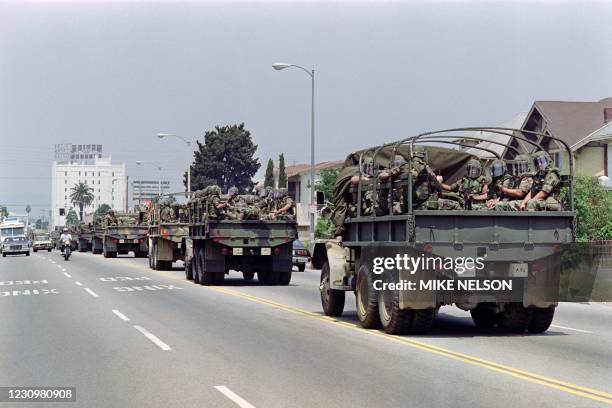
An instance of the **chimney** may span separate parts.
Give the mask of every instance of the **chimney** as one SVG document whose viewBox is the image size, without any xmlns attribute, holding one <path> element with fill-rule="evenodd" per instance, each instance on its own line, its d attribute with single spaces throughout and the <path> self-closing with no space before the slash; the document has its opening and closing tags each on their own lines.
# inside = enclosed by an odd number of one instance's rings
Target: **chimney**
<svg viewBox="0 0 612 408">
<path fill-rule="evenodd" d="M 605 107 L 603 111 L 604 117 L 604 124 L 606 124 L 612 121 L 612 107 Z"/>
</svg>

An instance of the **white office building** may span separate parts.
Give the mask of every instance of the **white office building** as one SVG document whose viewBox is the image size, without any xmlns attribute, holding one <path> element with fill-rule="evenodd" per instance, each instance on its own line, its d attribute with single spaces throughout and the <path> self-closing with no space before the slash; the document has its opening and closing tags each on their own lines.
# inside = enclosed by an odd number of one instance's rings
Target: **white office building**
<svg viewBox="0 0 612 408">
<path fill-rule="evenodd" d="M 134 180 L 132 183 L 132 200 L 135 201 L 152 200 L 161 194 L 165 194 L 169 192 L 170 188 L 170 182 L 162 180 Z"/>
<path fill-rule="evenodd" d="M 87 160 L 90 164 L 84 161 L 74 162 L 54 162 L 52 168 L 52 194 L 51 198 L 52 212 L 52 217 L 51 221 L 52 227 L 65 225 L 65 217 L 71 207 L 78 213 L 79 209 L 70 202 L 70 195 L 74 186 L 81 182 L 86 184 L 93 189 L 94 199 L 91 205 L 84 209 L 84 213 L 91 213 L 101 204 L 108 204 L 113 209 L 121 211 L 126 208 L 127 200 L 126 192 L 127 181 L 125 164 L 112 164 L 110 157 L 95 157 Z M 60 215 L 61 211 L 65 215 Z"/>
</svg>

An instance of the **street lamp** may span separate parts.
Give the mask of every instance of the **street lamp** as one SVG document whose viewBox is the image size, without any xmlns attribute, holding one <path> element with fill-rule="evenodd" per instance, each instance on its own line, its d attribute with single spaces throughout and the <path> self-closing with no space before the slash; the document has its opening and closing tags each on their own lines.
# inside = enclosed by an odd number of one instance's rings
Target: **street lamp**
<svg viewBox="0 0 612 408">
<path fill-rule="evenodd" d="M 312 209 L 315 202 L 314 180 L 315 168 L 315 69 L 310 70 L 298 65 L 286 63 L 275 63 L 271 66 L 278 71 L 292 67 L 300 69 L 307 73 L 311 79 L 311 156 L 310 179 L 310 203 L 309 207 L 310 227 L 310 242 L 313 243 L 314 239 L 315 223 L 314 225 L 315 215 Z"/>
<path fill-rule="evenodd" d="M 158 133 L 157 136 L 160 140 L 166 137 L 174 137 L 179 139 L 183 141 L 188 147 L 189 152 L 190 154 L 188 164 L 188 168 L 187 189 L 187 193 L 190 194 L 191 192 L 191 151 L 190 146 L 191 148 L 191 142 L 188 140 L 184 138 L 179 135 L 162 133 Z"/>
<path fill-rule="evenodd" d="M 158 181 L 158 194 L 161 198 L 161 185 L 162 171 L 162 167 L 159 165 L 155 163 L 146 161 L 136 161 L 137 166 L 138 165 L 147 164 L 151 165 L 155 167 L 159 170 L 160 174 Z"/>
</svg>

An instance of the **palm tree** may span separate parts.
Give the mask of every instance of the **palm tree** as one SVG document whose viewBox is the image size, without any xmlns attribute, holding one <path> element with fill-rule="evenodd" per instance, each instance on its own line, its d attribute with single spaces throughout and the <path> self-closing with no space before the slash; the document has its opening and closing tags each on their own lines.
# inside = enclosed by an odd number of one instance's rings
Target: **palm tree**
<svg viewBox="0 0 612 408">
<path fill-rule="evenodd" d="M 73 187 L 70 196 L 71 203 L 79 207 L 79 215 L 81 222 L 83 219 L 83 208 L 89 206 L 93 202 L 94 198 L 93 189 L 86 184 L 80 182 Z"/>
</svg>

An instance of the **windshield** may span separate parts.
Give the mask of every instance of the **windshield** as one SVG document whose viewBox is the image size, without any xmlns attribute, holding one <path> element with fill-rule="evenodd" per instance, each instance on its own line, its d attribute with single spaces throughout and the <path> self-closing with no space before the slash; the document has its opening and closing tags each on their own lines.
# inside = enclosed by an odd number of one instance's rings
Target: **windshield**
<svg viewBox="0 0 612 408">
<path fill-rule="evenodd" d="M 49 240 L 50 240 L 50 239 L 49 235 L 40 235 L 36 237 L 36 240 L 42 241 Z"/>
<path fill-rule="evenodd" d="M 0 229 L 0 233 L 2 237 L 7 237 L 24 235 L 24 227 L 12 227 L 14 228 L 7 227 L 9 228 L 4 228 Z"/>
</svg>

